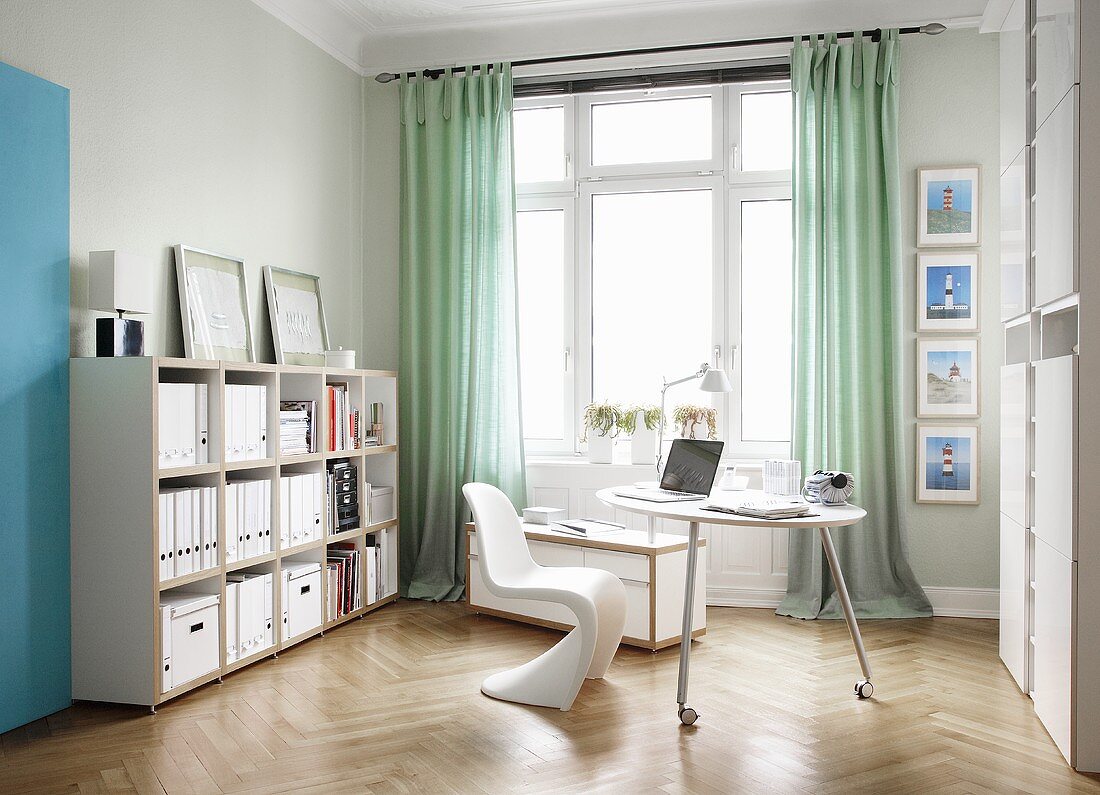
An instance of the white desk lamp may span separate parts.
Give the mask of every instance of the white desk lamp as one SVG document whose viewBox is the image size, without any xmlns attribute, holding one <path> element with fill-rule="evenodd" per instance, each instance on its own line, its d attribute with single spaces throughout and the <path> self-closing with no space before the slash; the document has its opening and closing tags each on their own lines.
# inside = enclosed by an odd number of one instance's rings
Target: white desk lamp
<svg viewBox="0 0 1100 795">
<path fill-rule="evenodd" d="M 665 398 L 666 392 L 669 387 L 697 379 L 701 379 L 699 386 L 700 391 L 715 393 L 727 393 L 732 391 L 732 386 L 724 370 L 712 368 L 709 364 L 704 362 L 696 372 L 688 376 L 671 381 L 663 379 L 661 394 L 661 410 L 658 434 L 658 444 L 656 460 L 657 477 L 659 481 L 661 474 L 661 466 L 663 458 L 663 439 L 665 420 Z"/>
<path fill-rule="evenodd" d="M 124 313 L 149 314 L 151 310 L 152 280 L 153 269 L 146 259 L 123 251 L 108 250 L 89 252 L 89 309 L 113 313 L 117 312 L 117 317 L 100 317 L 96 319 L 96 356 L 144 356 L 144 325 L 142 321 L 123 317 Z"/>
</svg>

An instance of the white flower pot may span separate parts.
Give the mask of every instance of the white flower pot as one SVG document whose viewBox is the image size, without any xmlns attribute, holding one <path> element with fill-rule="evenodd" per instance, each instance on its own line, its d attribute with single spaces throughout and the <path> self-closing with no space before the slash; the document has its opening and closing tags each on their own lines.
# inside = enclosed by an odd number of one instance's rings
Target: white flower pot
<svg viewBox="0 0 1100 795">
<path fill-rule="evenodd" d="M 706 421 L 697 421 L 689 420 L 682 425 L 681 430 L 681 438 L 688 439 L 696 439 L 705 440 L 709 438 L 709 427 Z"/>
<path fill-rule="evenodd" d="M 636 464 L 643 464 L 652 465 L 656 458 L 656 445 L 657 433 L 656 429 L 650 430 L 646 427 L 643 419 L 640 416 L 631 440 L 631 463 Z"/>
<path fill-rule="evenodd" d="M 613 437 L 609 435 L 603 436 L 598 436 L 590 432 L 588 438 L 588 455 L 590 463 L 610 464 L 612 461 L 612 454 L 614 441 Z"/>
</svg>

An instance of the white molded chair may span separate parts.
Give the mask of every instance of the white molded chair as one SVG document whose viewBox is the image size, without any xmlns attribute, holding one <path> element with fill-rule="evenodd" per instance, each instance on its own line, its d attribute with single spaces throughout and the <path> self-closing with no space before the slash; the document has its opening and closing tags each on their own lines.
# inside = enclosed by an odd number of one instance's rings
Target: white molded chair
<svg viewBox="0 0 1100 795">
<path fill-rule="evenodd" d="M 480 690 L 490 697 L 529 705 L 570 709 L 585 678 L 603 678 L 621 641 L 626 619 L 626 592 L 622 582 L 608 571 L 575 567 L 544 567 L 534 563 L 519 519 L 508 497 L 494 486 L 482 483 L 470 483 L 463 486 L 463 493 L 472 510 L 478 538 L 478 564 L 488 590 L 497 597 L 535 600 L 559 603 L 573 612 L 577 620 L 576 626 L 556 645 L 535 659 L 517 668 L 495 674 L 484 680 Z"/>
</svg>

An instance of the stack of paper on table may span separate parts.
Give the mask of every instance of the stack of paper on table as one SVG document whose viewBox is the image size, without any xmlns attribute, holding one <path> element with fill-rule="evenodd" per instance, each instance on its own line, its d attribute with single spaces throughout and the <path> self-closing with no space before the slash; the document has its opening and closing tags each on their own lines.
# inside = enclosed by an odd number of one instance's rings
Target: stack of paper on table
<svg viewBox="0 0 1100 795">
<path fill-rule="evenodd" d="M 785 519 L 801 517 L 809 514 L 811 506 L 803 500 L 786 497 L 760 497 L 740 501 L 735 503 L 718 503 L 710 502 L 702 507 L 707 510 L 765 519 Z"/>
</svg>

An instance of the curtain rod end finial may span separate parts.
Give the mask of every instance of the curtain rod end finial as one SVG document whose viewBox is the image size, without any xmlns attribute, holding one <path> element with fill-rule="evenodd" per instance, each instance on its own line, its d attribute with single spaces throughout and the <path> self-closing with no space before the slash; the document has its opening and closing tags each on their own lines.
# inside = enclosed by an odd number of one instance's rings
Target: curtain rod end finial
<svg viewBox="0 0 1100 795">
<path fill-rule="evenodd" d="M 945 25 L 938 23 L 931 23 L 920 26 L 920 31 L 922 34 L 937 35 L 943 32 L 947 29 Z"/>
<path fill-rule="evenodd" d="M 387 72 L 376 74 L 375 79 L 378 83 L 384 84 L 398 79 L 399 75 Z"/>
</svg>

